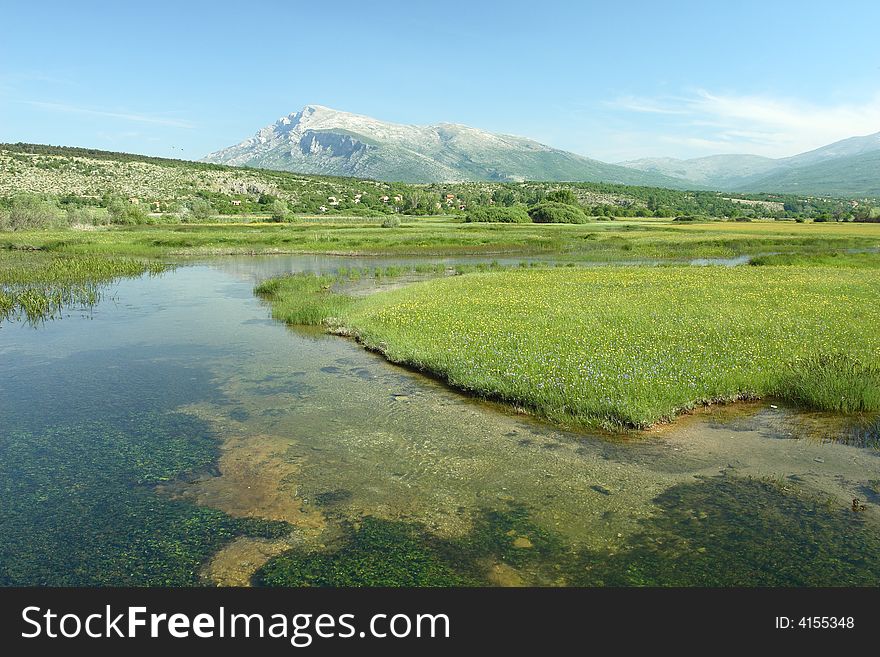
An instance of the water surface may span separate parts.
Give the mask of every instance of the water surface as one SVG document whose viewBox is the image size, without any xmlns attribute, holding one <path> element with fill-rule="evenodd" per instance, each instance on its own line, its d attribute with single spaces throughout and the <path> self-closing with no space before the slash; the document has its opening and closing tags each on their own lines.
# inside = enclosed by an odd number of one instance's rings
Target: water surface
<svg viewBox="0 0 880 657">
<path fill-rule="evenodd" d="M 0 326 L 0 480 L 5 500 L 0 508 L 0 582 L 7 584 L 249 584 L 256 573 L 262 583 L 353 583 L 632 584 L 876 584 L 879 568 L 880 477 L 875 426 L 761 403 L 706 410 L 645 434 L 617 437 L 564 432 L 499 406 L 467 398 L 426 377 L 392 366 L 348 340 L 275 323 L 251 290 L 266 277 L 292 271 L 332 272 L 339 268 L 488 261 L 493 258 L 337 258 L 326 256 L 226 257 L 183 266 L 160 277 L 120 281 L 98 306 L 34 328 L 19 323 Z"/>
</svg>

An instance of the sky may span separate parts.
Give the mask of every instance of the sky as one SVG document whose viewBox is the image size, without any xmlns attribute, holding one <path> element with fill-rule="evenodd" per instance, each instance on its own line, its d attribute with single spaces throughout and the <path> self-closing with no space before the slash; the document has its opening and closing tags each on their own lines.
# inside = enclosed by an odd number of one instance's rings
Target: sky
<svg viewBox="0 0 880 657">
<path fill-rule="evenodd" d="M 561 149 L 612 162 L 645 157 L 695 157 L 723 153 L 752 153 L 776 158 L 796 154 L 843 138 L 880 131 L 880 49 L 876 48 L 880 6 L 875 0 L 691 2 L 496 1 L 392 2 L 211 1 L 71 2 L 2 0 L 0 51 L 0 142 L 26 141 L 193 159 L 238 142 L 305 104 L 318 104 L 404 124 L 460 123 L 495 132 L 525 136 Z"/>
</svg>

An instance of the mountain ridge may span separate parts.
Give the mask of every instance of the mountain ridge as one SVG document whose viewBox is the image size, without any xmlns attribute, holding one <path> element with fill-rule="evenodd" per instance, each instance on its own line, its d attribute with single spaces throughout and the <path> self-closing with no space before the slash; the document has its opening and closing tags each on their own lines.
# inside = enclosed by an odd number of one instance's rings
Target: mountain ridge
<svg viewBox="0 0 880 657">
<path fill-rule="evenodd" d="M 880 132 L 848 138 L 796 155 L 777 159 L 751 155 L 726 154 L 687 159 L 665 158 L 645 158 L 618 163 L 623 166 L 656 173 L 698 183 L 709 188 L 725 191 L 823 194 L 850 196 L 875 196 L 880 193 L 880 156 Z"/>
<path fill-rule="evenodd" d="M 273 169 L 305 174 L 357 177 L 414 183 L 486 181 L 493 182 L 517 182 L 530 180 L 610 183 L 680 189 L 756 192 L 799 193 L 817 195 L 880 196 L 880 159 L 871 154 L 880 153 L 880 133 L 848 138 L 804 153 L 778 159 L 746 154 L 723 154 L 686 159 L 664 157 L 639 159 L 611 164 L 543 144 L 525 137 L 495 133 L 457 123 L 443 122 L 430 125 L 412 125 L 389 122 L 312 103 L 275 121 L 238 143 L 207 155 L 202 162 Z"/>
<path fill-rule="evenodd" d="M 319 105 L 305 105 L 302 110 L 285 115 L 237 144 L 209 154 L 201 161 L 242 166 L 255 166 L 304 173 L 365 177 L 406 182 L 433 182 L 555 180 L 599 182 L 680 188 L 687 186 L 674 178 L 610 164 L 551 147 L 523 137 L 493 133 L 461 124 L 445 122 L 424 126 L 392 123 Z"/>
</svg>

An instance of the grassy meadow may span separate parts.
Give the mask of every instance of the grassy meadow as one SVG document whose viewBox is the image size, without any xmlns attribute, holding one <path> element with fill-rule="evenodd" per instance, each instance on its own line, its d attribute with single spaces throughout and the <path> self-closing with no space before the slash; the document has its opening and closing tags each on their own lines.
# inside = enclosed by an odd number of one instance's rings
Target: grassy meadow
<svg viewBox="0 0 880 657">
<path fill-rule="evenodd" d="M 324 323 L 353 334 L 368 347 L 381 351 L 389 360 L 436 374 L 458 389 L 515 404 L 564 425 L 614 429 L 643 428 L 671 418 L 699 404 L 771 396 L 810 408 L 851 413 L 880 410 L 880 259 L 874 254 L 871 268 L 865 265 L 866 256 L 841 257 L 838 266 L 804 265 L 725 267 L 688 267 L 516 268 L 441 278 L 359 298 L 334 293 L 331 277 L 290 277 L 265 283 L 257 290 L 272 300 L 275 316 L 293 323 Z"/>
<path fill-rule="evenodd" d="M 597 262 L 658 261 L 699 258 L 730 258 L 742 255 L 831 253 L 854 249 L 875 249 L 880 247 L 880 223 L 797 223 L 790 221 L 713 222 L 686 224 L 667 219 L 630 218 L 581 224 L 530 224 L 468 223 L 455 216 L 402 217 L 400 226 L 384 227 L 379 221 L 360 218 L 328 217 L 319 222 L 313 217 L 284 224 L 260 222 L 110 226 L 90 230 L 58 229 L 0 232 L 0 253 L 20 251 L 75 255 L 109 255 L 133 257 L 153 257 L 264 253 L 313 253 L 354 255 L 547 254 L 573 261 Z"/>
</svg>

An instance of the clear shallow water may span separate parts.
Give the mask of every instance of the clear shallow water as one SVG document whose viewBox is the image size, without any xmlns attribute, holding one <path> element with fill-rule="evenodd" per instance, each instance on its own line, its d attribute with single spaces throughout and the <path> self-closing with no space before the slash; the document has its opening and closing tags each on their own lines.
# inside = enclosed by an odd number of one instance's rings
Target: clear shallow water
<svg viewBox="0 0 880 657">
<path fill-rule="evenodd" d="M 15 323 L 0 326 L 0 486 L 6 500 L 0 508 L 0 583 L 247 584 L 260 568 L 265 583 L 443 583 L 451 572 L 463 583 L 524 584 L 876 584 L 880 561 L 880 461 L 877 450 L 828 441 L 851 430 L 848 421 L 759 404 L 704 411 L 643 435 L 625 438 L 567 433 L 502 408 L 466 398 L 425 377 L 396 368 L 347 340 L 277 324 L 251 290 L 260 279 L 286 272 L 409 264 L 424 260 L 306 256 L 224 258 L 183 267 L 160 277 L 120 281 L 98 306 L 34 328 Z M 401 574 L 427 562 L 424 578 L 410 581 Z M 238 521 L 251 518 L 279 522 L 246 527 Z M 492 261 L 474 258 L 434 259 L 430 262 Z M 853 497 L 867 504 L 864 510 L 852 511 Z"/>
</svg>

